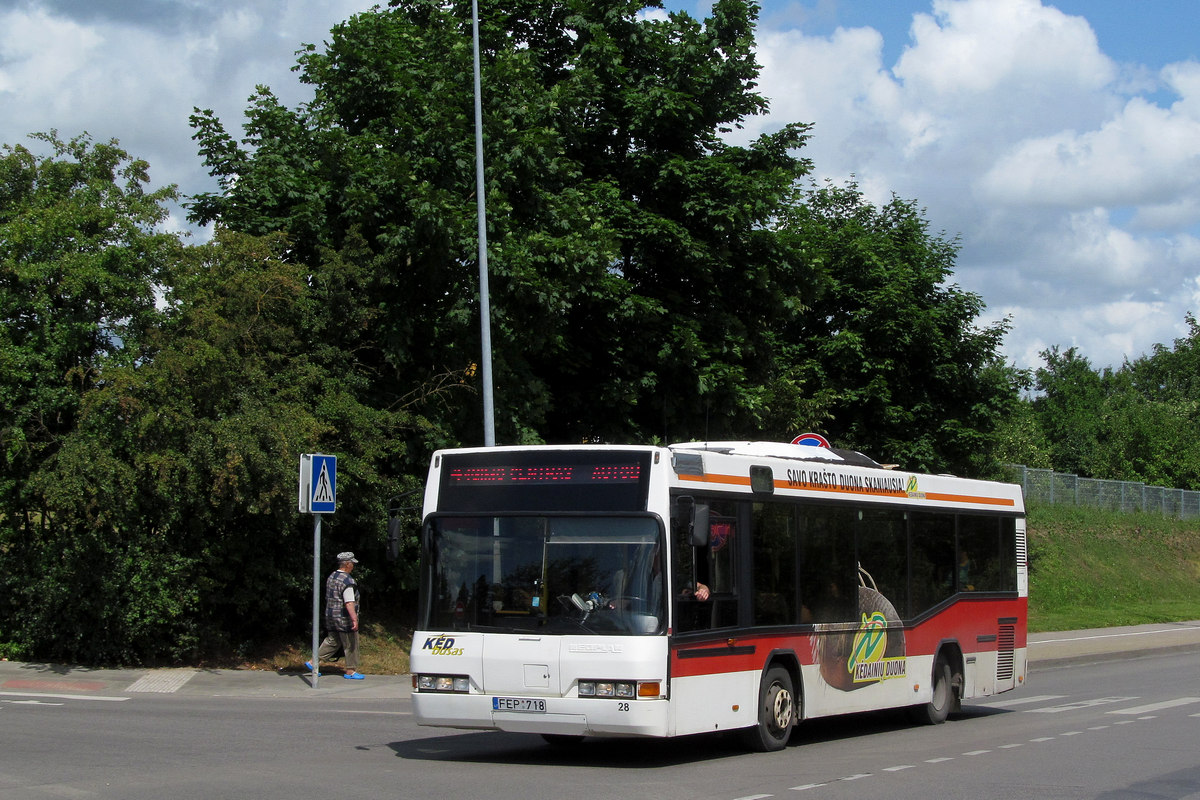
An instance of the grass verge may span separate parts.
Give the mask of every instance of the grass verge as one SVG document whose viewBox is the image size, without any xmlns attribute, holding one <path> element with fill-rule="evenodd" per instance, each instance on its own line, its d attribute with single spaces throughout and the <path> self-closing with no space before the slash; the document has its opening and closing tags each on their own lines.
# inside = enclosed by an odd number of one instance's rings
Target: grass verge
<svg viewBox="0 0 1200 800">
<path fill-rule="evenodd" d="M 1200 619 L 1200 520 L 1181 521 L 1145 513 L 1121 513 L 1079 507 L 1034 505 L 1028 510 L 1028 549 L 1030 564 L 1029 630 L 1034 631 L 1068 630 Z"/>
<path fill-rule="evenodd" d="M 411 624 L 394 620 L 368 621 L 360 632 L 360 655 L 359 672 L 371 675 L 401 675 L 409 672 L 409 659 L 413 630 Z M 296 640 L 266 647 L 261 655 L 251 658 L 240 666 L 245 669 L 266 670 L 303 670 L 304 662 L 312 659 L 311 640 L 300 641 Z M 340 666 L 340 661 L 329 666 Z"/>
</svg>

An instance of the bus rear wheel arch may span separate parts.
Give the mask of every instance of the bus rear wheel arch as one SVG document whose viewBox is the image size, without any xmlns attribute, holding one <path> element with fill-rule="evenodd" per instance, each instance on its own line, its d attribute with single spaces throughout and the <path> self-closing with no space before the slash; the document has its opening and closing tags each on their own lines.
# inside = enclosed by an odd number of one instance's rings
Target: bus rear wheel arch
<svg viewBox="0 0 1200 800">
<path fill-rule="evenodd" d="M 931 678 L 932 696 L 929 702 L 911 707 L 911 716 L 917 723 L 936 725 L 945 722 L 951 712 L 959 709 L 963 687 L 962 661 L 956 646 L 945 646 L 939 650 L 934 662 Z"/>
</svg>

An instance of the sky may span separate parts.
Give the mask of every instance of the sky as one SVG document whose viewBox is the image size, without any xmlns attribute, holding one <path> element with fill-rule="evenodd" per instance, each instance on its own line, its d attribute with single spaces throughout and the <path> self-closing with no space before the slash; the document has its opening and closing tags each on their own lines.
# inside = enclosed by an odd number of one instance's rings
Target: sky
<svg viewBox="0 0 1200 800">
<path fill-rule="evenodd" d="M 813 122 L 812 138 L 801 154 L 813 160 L 815 179 L 855 182 L 877 204 L 898 196 L 922 208 L 932 231 L 957 240 L 960 250 L 952 282 L 984 298 L 983 324 L 1008 317 L 1012 326 L 1002 352 L 1017 367 L 1040 367 L 1043 349 L 1076 347 L 1095 367 L 1118 366 L 1187 334 L 1186 316 L 1200 308 L 1200 2 L 1185 0 L 763 0 L 758 31 L 759 90 L 770 102 L 770 114 L 748 119 L 732 141 L 741 144 L 790 122 Z M 231 132 L 238 132 L 254 85 L 266 84 L 290 107 L 312 96 L 291 71 L 302 43 L 322 43 L 333 26 L 373 3 L 340 0 L 0 0 L 0 143 L 38 147 L 26 134 L 56 129 L 65 140 L 86 131 L 96 142 L 116 138 L 127 151 L 149 162 L 154 184 L 176 183 L 185 195 L 212 190 L 187 121 L 194 107 L 213 109 Z M 706 17 L 712 0 L 668 0 L 668 8 Z M 169 224 L 186 227 L 178 213 Z"/>
</svg>

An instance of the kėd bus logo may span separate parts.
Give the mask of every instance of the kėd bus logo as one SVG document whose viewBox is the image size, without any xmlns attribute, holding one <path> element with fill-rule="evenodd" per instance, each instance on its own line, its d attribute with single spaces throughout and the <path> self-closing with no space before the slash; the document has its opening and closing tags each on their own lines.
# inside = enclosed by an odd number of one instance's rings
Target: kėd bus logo
<svg viewBox="0 0 1200 800">
<path fill-rule="evenodd" d="M 432 636 L 428 637 L 423 645 L 422 650 L 430 651 L 432 655 L 458 656 L 463 654 L 464 649 L 460 647 L 455 647 L 455 641 L 454 637 L 448 636 L 444 635 Z"/>
</svg>

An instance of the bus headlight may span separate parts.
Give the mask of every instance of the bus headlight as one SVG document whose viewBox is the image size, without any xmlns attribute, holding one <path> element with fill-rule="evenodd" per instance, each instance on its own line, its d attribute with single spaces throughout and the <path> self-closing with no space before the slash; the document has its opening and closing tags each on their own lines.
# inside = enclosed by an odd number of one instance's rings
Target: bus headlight
<svg viewBox="0 0 1200 800">
<path fill-rule="evenodd" d="M 470 681 L 468 676 L 456 675 L 440 675 L 420 674 L 416 676 L 415 687 L 418 691 L 468 693 L 470 689 Z"/>
<path fill-rule="evenodd" d="M 583 679 L 578 682 L 578 697 L 586 698 L 655 699 L 660 697 L 660 682 L 656 681 L 637 682 L 633 681 L 621 681 L 594 679 Z"/>
</svg>

